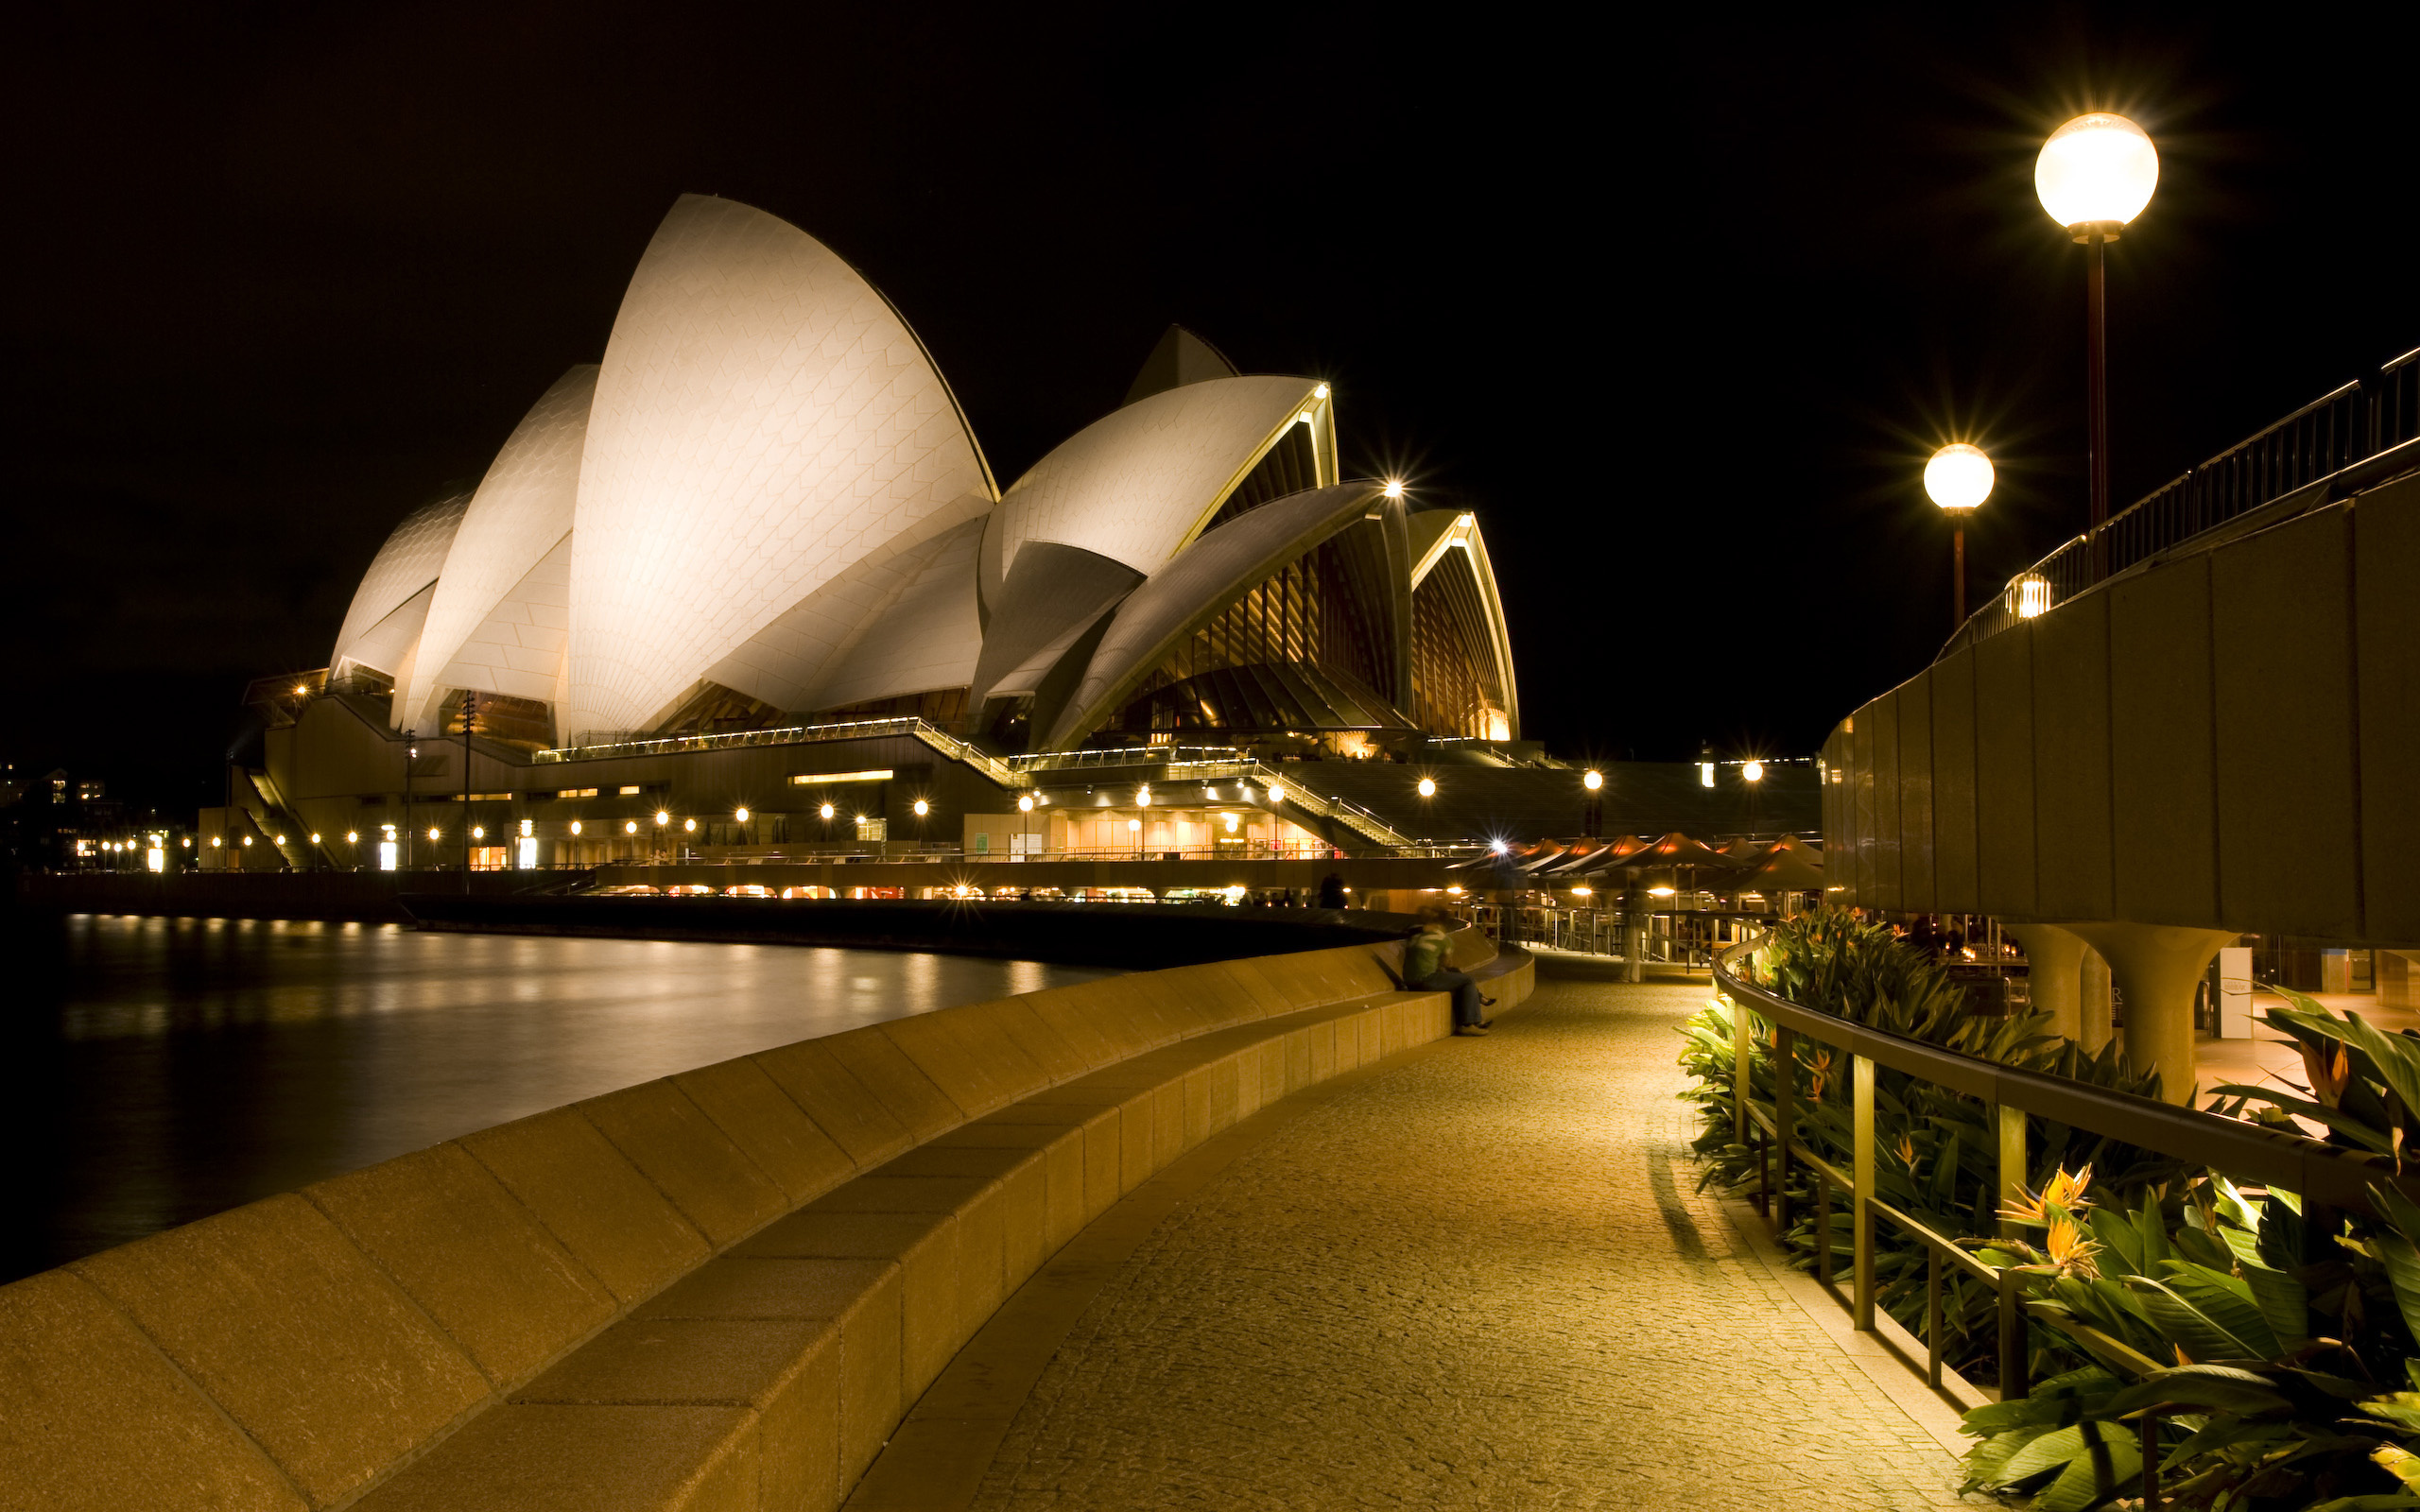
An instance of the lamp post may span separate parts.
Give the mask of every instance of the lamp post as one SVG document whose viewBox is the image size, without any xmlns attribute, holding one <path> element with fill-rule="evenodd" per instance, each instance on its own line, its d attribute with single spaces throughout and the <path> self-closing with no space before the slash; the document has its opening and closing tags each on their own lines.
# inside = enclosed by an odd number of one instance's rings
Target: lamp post
<svg viewBox="0 0 2420 1512">
<path fill-rule="evenodd" d="M 1942 447 L 1927 463 L 1924 476 L 1925 489 L 1932 501 L 1947 514 L 1953 524 L 1953 634 L 1966 621 L 1963 536 L 1966 518 L 1989 497 L 1994 482 L 1994 470 L 1988 457 L 1979 448 L 1962 442 Z"/>
<path fill-rule="evenodd" d="M 2146 206 L 2158 181 L 2157 153 L 2148 134 L 2127 117 L 2097 112 L 2069 120 L 2048 138 L 2037 159 L 2034 186 L 2045 209 L 2087 252 L 2088 398 L 2088 465 L 2093 579 L 2105 576 L 2105 546 L 2100 530 L 2109 514 L 2104 249 Z"/>
</svg>

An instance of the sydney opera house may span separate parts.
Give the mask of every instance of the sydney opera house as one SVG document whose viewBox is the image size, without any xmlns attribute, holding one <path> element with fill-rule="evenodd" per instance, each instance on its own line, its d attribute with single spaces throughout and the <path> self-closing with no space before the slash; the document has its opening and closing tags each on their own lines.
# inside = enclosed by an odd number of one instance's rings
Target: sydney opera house
<svg viewBox="0 0 2420 1512">
<path fill-rule="evenodd" d="M 878 837 L 956 842 L 989 816 L 1061 806 L 1077 775 L 1203 747 L 1235 769 L 1228 798 L 1123 820 L 1141 847 L 1146 820 L 1275 842 L 1329 836 L 1333 818 L 1286 803 L 1270 762 L 1425 759 L 1447 746 L 1508 751 L 1519 738 L 1518 695 L 1495 580 L 1474 516 L 1416 507 L 1399 484 L 1341 474 L 1337 394 L 1316 377 L 1241 374 L 1207 342 L 1172 326 L 1117 406 L 1001 488 L 948 384 L 904 318 L 866 279 L 809 234 L 742 203 L 691 195 L 662 221 L 629 284 L 600 363 L 574 366 L 537 398 L 474 488 L 430 500 L 397 524 L 358 584 L 325 668 L 262 680 L 250 696 L 269 724 L 264 763 L 235 773 L 211 865 L 376 866 L 380 843 L 505 865 L 600 860 L 643 847 L 731 848 Z M 1018 844 L 1083 850 L 1084 833 L 1026 821 Z"/>
</svg>

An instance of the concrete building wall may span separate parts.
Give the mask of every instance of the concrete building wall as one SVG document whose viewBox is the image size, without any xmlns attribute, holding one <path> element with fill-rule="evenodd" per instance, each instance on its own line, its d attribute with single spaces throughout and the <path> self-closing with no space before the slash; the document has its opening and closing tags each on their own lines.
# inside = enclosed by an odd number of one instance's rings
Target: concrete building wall
<svg viewBox="0 0 2420 1512">
<path fill-rule="evenodd" d="M 1838 898 L 1885 909 L 1989 912 L 2015 920 L 2099 919 L 2391 943 L 2420 941 L 2420 890 L 2405 859 L 2420 849 L 2420 789 L 2411 754 L 2420 741 L 2420 479 L 2405 479 L 2233 541 L 2126 576 L 1945 659 L 1857 711 L 1825 744 L 1825 760 L 1845 769 L 1824 788 L 1828 852 L 1856 861 L 1840 868 Z"/>
</svg>

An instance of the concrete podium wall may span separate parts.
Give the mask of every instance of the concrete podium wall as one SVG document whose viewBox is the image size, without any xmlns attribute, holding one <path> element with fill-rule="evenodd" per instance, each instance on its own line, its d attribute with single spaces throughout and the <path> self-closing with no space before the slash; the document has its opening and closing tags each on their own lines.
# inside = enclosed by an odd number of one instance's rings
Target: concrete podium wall
<svg viewBox="0 0 2420 1512">
<path fill-rule="evenodd" d="M 2420 478 L 2407 478 L 2131 573 L 1951 656 L 1855 712 L 1825 743 L 1824 828 L 1840 900 L 1889 910 L 1989 913 L 2018 920 L 2101 919 L 2393 944 L 2420 944 L 2420 886 L 2409 863 L 2420 845 Z"/>
<path fill-rule="evenodd" d="M 782 1047 L 562 1108 L 191 1224 L 0 1288 L 0 1508 L 642 1508 L 817 1509 L 836 1506 L 905 1412 L 1000 1302 L 1083 1225 L 1187 1148 L 1289 1091 L 1449 1032 L 1446 999 L 1394 988 L 1395 945 L 1360 945 L 1138 973 L 950 1009 Z M 1517 1003 L 1532 985 L 1527 961 L 1496 963 L 1498 997 Z M 1481 966 L 1495 947 L 1468 930 L 1453 941 L 1457 964 Z"/>
</svg>

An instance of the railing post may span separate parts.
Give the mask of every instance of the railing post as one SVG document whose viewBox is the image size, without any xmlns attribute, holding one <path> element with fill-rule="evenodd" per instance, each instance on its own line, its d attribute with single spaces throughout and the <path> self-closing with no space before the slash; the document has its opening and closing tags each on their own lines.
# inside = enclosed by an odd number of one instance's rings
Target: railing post
<svg viewBox="0 0 2420 1512">
<path fill-rule="evenodd" d="M 1851 1205 L 1853 1249 L 1853 1328 L 1869 1332 L 1875 1328 L 1875 1263 L 1872 1205 L 1876 1180 L 1875 1117 L 1876 1063 L 1870 1057 L 1853 1057 L 1852 1161 L 1853 1191 Z"/>
<path fill-rule="evenodd" d="M 1996 1137 L 1996 1209 L 2006 1209 L 2019 1204 L 2026 1195 L 2029 1176 L 2027 1136 L 2027 1117 L 2022 1109 L 1999 1104 L 1992 1109 Z M 2001 1237 L 2018 1237 L 2021 1231 L 2014 1222 L 2002 1219 L 1997 1229 Z"/>
<path fill-rule="evenodd" d="M 1998 1279 L 1996 1346 L 1999 1363 L 1999 1384 L 2002 1400 L 2014 1400 L 2030 1391 L 2028 1320 L 2021 1302 L 2021 1281 L 2014 1268 L 2003 1268 Z M 2028 1121 L 2024 1110 L 2002 1103 L 1993 1108 L 1997 1148 L 1996 1169 L 1999 1202 L 2003 1208 L 2014 1206 L 2024 1198 L 2029 1177 L 2027 1132 Z M 2016 1237 L 2017 1225 L 2004 1218 L 1999 1227 L 2003 1237 Z"/>
<path fill-rule="evenodd" d="M 1749 1143 L 1749 1134 L 1752 1125 L 1751 1108 L 1753 1090 L 1753 1036 L 1750 1022 L 1750 1011 L 1745 1002 L 1731 1000 L 1733 1025 L 1735 1115 L 1735 1140 L 1744 1148 Z"/>
<path fill-rule="evenodd" d="M 1775 1236 L 1787 1237 L 1789 1225 L 1789 1199 L 1788 1177 L 1794 1130 L 1795 1032 L 1776 1022 L 1773 1029 L 1774 1129 L 1772 1221 Z"/>
</svg>

